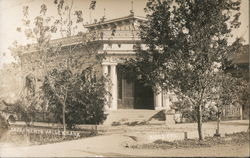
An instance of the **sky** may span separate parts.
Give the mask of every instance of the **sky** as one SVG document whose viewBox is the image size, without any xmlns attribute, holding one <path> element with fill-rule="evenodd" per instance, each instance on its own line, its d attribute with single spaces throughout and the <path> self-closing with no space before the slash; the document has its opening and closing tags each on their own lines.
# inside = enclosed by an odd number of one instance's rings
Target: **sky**
<svg viewBox="0 0 250 158">
<path fill-rule="evenodd" d="M 28 40 L 21 34 L 16 31 L 16 27 L 21 26 L 22 12 L 22 7 L 28 5 L 30 10 L 30 17 L 33 18 L 39 14 L 41 4 L 46 4 L 48 8 L 48 15 L 56 15 L 56 10 L 53 6 L 53 0 L 0 0 L 0 69 L 3 63 L 7 63 L 13 61 L 13 58 L 10 54 L 8 49 L 12 44 L 15 40 L 19 43 L 24 43 Z M 97 0 L 96 6 L 95 10 L 90 13 L 89 9 L 89 5 L 91 0 L 74 0 L 74 4 L 73 8 L 76 10 L 83 10 L 84 23 L 90 23 L 90 16 L 92 17 L 91 19 L 99 19 L 105 14 L 106 19 L 118 18 L 124 16 L 128 16 L 130 12 L 131 8 L 133 8 L 135 15 L 141 16 L 145 16 L 144 10 L 147 0 L 133 0 L 133 6 L 132 4 L 132 0 Z M 234 31 L 234 35 L 245 39 L 245 44 L 249 44 L 249 0 L 242 0 L 241 9 L 241 15 L 240 20 L 242 24 L 240 28 L 236 31 Z"/>
</svg>

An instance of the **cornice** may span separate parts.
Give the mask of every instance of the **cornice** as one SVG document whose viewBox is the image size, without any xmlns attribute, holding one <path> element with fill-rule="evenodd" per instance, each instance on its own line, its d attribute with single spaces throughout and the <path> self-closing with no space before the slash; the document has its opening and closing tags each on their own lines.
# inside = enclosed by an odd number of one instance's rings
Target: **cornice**
<svg viewBox="0 0 250 158">
<path fill-rule="evenodd" d="M 115 25 L 122 22 L 126 21 L 135 20 L 140 22 L 144 22 L 148 20 L 144 17 L 138 16 L 136 16 L 132 14 L 131 15 L 123 17 L 113 19 L 104 21 L 103 22 L 99 22 L 90 24 L 84 25 L 85 28 L 89 29 L 97 27 L 101 27 L 103 25 L 110 25 L 115 24 Z"/>
</svg>

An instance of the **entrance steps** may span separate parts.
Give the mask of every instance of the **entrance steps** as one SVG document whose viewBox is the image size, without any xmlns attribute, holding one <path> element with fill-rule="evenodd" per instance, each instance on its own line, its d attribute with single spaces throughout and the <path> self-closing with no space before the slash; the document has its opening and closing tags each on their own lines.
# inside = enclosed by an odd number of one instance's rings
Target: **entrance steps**
<svg viewBox="0 0 250 158">
<path fill-rule="evenodd" d="M 148 124 L 165 124 L 165 114 L 163 110 L 155 110 L 137 109 L 119 109 L 116 111 L 109 111 L 107 117 L 107 118 L 103 124 L 106 125 L 110 125 L 114 126 L 119 125 L 131 125 L 129 126 Z"/>
</svg>

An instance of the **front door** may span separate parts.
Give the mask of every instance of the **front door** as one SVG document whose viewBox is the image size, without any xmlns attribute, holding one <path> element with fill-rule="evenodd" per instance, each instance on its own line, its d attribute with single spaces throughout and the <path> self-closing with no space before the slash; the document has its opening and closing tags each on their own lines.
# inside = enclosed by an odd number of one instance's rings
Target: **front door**
<svg viewBox="0 0 250 158">
<path fill-rule="evenodd" d="M 154 109 L 154 97 L 152 87 L 146 86 L 139 82 L 131 78 L 131 79 L 126 75 L 119 69 L 122 68 L 118 66 L 117 68 L 118 86 L 117 85 L 118 89 L 118 109 Z"/>
<path fill-rule="evenodd" d="M 133 81 L 129 81 L 125 79 L 118 79 L 118 108 L 121 109 L 154 109 L 153 91 L 151 87 L 147 86 L 145 86 L 142 84 L 138 82 Z"/>
<path fill-rule="evenodd" d="M 141 83 L 137 82 L 136 81 L 134 90 L 135 92 L 134 91 L 135 96 L 134 94 L 135 101 L 134 108 L 137 109 L 154 109 L 154 102 L 153 98 L 154 98 L 153 94 L 153 90 L 150 86 L 146 86 Z"/>
<path fill-rule="evenodd" d="M 125 79 L 122 79 L 118 81 L 118 108 L 123 109 L 133 109 L 134 105 L 134 83 L 133 81 L 129 81 Z"/>
</svg>

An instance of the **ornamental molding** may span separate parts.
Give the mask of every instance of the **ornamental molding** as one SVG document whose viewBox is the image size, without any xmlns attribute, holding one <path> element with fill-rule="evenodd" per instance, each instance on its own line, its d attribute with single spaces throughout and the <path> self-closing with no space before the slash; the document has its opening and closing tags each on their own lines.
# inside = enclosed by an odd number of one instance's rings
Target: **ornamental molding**
<svg viewBox="0 0 250 158">
<path fill-rule="evenodd" d="M 134 58 L 134 56 L 128 55 L 124 56 L 126 55 L 122 56 L 108 56 L 104 58 L 106 59 L 103 59 L 103 65 L 110 65 L 116 63 L 116 64 L 125 63 L 127 60 L 128 62 L 128 59 Z"/>
</svg>

